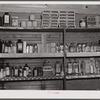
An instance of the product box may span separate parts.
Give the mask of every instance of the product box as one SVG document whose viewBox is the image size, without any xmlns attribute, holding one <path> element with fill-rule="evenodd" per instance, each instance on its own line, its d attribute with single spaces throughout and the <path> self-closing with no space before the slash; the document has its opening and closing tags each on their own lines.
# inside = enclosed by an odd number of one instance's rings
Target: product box
<svg viewBox="0 0 100 100">
<path fill-rule="evenodd" d="M 87 28 L 98 28 L 98 21 L 96 20 L 98 20 L 96 16 L 87 16 L 86 18 Z"/>
<path fill-rule="evenodd" d="M 43 76 L 47 76 L 46 77 L 54 75 L 53 74 L 53 72 L 54 70 L 52 66 L 44 66 L 43 69 Z"/>
</svg>

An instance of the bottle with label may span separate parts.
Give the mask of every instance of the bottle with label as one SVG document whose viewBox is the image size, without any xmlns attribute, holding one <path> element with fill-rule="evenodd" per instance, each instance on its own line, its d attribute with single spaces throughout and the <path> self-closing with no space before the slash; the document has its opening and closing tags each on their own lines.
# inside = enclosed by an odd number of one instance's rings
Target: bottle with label
<svg viewBox="0 0 100 100">
<path fill-rule="evenodd" d="M 2 42 L 0 38 L 0 53 L 2 53 Z"/>
<path fill-rule="evenodd" d="M 36 66 L 33 70 L 33 76 L 36 76 L 34 77 L 38 76 L 38 71 Z"/>
<path fill-rule="evenodd" d="M 6 77 L 10 77 L 10 66 L 8 62 L 5 67 L 6 75 Z"/>
<path fill-rule="evenodd" d="M 23 77 L 27 77 L 27 70 L 25 66 L 23 68 Z"/>
<path fill-rule="evenodd" d="M 13 77 L 14 77 L 14 66 L 12 66 L 10 70 L 10 76 Z"/>
<path fill-rule="evenodd" d="M 56 61 L 55 66 L 55 72 L 56 76 L 59 76 L 61 72 L 61 65 L 59 61 Z"/>
<path fill-rule="evenodd" d="M 76 75 L 80 74 L 79 73 L 79 68 L 78 63 L 76 59 L 74 59 L 73 66 L 73 68 L 74 72 L 72 72 Z"/>
<path fill-rule="evenodd" d="M 19 77 L 22 77 L 23 75 L 23 67 L 21 66 L 20 65 L 18 73 Z"/>
<path fill-rule="evenodd" d="M 81 61 L 81 65 L 80 68 L 81 66 L 80 71 L 81 75 L 85 75 L 85 65 L 86 67 L 85 62 L 84 60 Z"/>
<path fill-rule="evenodd" d="M 29 67 L 28 72 L 28 77 L 31 77 L 32 75 L 32 69 L 33 68 Z"/>
<path fill-rule="evenodd" d="M 1 63 L 0 74 L 0 75 L 1 80 L 4 76 L 3 72 L 4 70 L 3 65 Z"/>
<path fill-rule="evenodd" d="M 5 51 L 5 41 L 3 39 L 2 44 L 2 53 L 6 52 Z"/>
<path fill-rule="evenodd" d="M 14 71 L 14 77 L 18 77 L 18 68 L 19 67 L 15 66 Z"/>
<path fill-rule="evenodd" d="M 38 53 L 38 45 L 36 44 L 34 44 L 34 53 Z"/>
<path fill-rule="evenodd" d="M 10 26 L 10 16 L 9 12 L 5 12 L 5 14 L 3 16 L 3 26 L 8 27 Z"/>
<path fill-rule="evenodd" d="M 71 60 L 69 60 L 67 64 L 67 73 L 68 75 L 72 75 L 73 70 L 73 66 Z"/>
<path fill-rule="evenodd" d="M 28 77 L 29 72 L 29 68 L 28 64 L 24 64 L 26 65 L 24 66 L 26 70 L 26 74 Z"/>
<path fill-rule="evenodd" d="M 17 52 L 18 53 L 23 53 L 23 41 L 20 39 L 19 38 L 16 44 L 17 49 L 16 47 L 17 50 L 16 49 Z"/>
</svg>

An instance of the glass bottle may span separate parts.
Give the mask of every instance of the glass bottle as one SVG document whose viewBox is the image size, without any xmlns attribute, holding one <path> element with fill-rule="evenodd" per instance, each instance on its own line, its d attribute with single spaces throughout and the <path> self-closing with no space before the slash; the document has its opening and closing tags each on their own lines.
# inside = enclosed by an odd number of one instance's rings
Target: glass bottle
<svg viewBox="0 0 100 100">
<path fill-rule="evenodd" d="M 10 70 L 10 76 L 13 77 L 14 77 L 14 66 L 12 66 Z"/>
<path fill-rule="evenodd" d="M 18 68 L 19 67 L 15 66 L 14 71 L 14 77 L 18 77 Z"/>
<path fill-rule="evenodd" d="M 38 76 L 38 73 L 37 68 L 36 66 L 33 70 L 33 76 L 36 76 L 34 77 Z"/>
<path fill-rule="evenodd" d="M 19 77 L 22 77 L 23 75 L 23 67 L 21 66 L 20 65 L 18 73 Z"/>
<path fill-rule="evenodd" d="M 56 61 L 55 66 L 55 72 L 56 76 L 59 76 L 61 72 L 61 65 L 59 61 Z"/>
<path fill-rule="evenodd" d="M 24 64 L 26 65 L 24 66 L 26 70 L 26 76 L 28 76 L 29 72 L 29 68 L 28 64 Z"/>
<path fill-rule="evenodd" d="M 2 42 L 0 38 L 0 53 L 2 53 Z"/>
<path fill-rule="evenodd" d="M 17 53 L 23 53 L 23 41 L 20 39 L 19 38 L 16 44 L 17 48 L 16 47 L 17 51 L 16 49 Z"/>
<path fill-rule="evenodd" d="M 67 65 L 67 74 L 70 75 L 72 74 L 73 70 L 73 66 L 71 60 L 68 60 Z"/>
<path fill-rule="evenodd" d="M 36 44 L 34 44 L 34 53 L 38 53 L 38 45 Z"/>
<path fill-rule="evenodd" d="M 81 62 L 81 67 L 80 65 L 81 69 L 80 67 L 81 72 L 80 70 L 81 74 L 81 75 L 85 75 L 85 61 L 83 59 Z"/>
<path fill-rule="evenodd" d="M 27 77 L 27 70 L 24 65 L 23 70 L 23 77 Z"/>
<path fill-rule="evenodd" d="M 29 67 L 28 72 L 28 77 L 31 77 L 32 75 L 32 69 L 33 68 Z"/>
<path fill-rule="evenodd" d="M 10 66 L 8 62 L 5 67 L 6 75 L 6 77 L 10 77 Z"/>
<path fill-rule="evenodd" d="M 5 12 L 5 14 L 3 16 L 3 26 L 8 27 L 10 26 L 10 16 L 9 12 Z"/>
<path fill-rule="evenodd" d="M 79 68 L 78 63 L 76 59 L 74 59 L 73 66 L 74 72 L 72 72 L 76 75 L 78 75 L 79 71 Z"/>
</svg>

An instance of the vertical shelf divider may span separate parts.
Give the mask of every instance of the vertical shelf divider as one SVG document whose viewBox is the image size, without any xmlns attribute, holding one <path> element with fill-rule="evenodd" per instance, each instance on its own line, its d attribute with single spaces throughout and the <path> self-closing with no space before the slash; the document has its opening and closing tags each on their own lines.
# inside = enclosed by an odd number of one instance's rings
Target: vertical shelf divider
<svg viewBox="0 0 100 100">
<path fill-rule="evenodd" d="M 63 39 L 64 51 L 63 50 L 64 55 L 63 60 L 63 69 L 64 73 L 63 86 L 63 90 L 66 90 L 66 78 L 65 69 L 66 65 L 65 67 L 66 63 L 66 58 L 65 45 L 65 39 L 66 29 L 63 29 Z"/>
</svg>

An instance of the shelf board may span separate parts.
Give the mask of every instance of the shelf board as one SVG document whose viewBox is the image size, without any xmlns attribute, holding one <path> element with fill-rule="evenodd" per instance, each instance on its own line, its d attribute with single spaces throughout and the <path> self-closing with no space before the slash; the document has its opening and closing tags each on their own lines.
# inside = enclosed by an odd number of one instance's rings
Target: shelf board
<svg viewBox="0 0 100 100">
<path fill-rule="evenodd" d="M 63 57 L 63 53 L 0 53 L 0 58 L 47 58 L 45 57 L 49 58 L 53 57 L 51 58 L 57 58 L 55 57 L 59 58 L 57 57 Z"/>
<path fill-rule="evenodd" d="M 29 81 L 42 81 L 55 80 L 62 80 L 63 78 L 64 77 L 58 76 L 59 77 L 55 76 L 52 76 L 48 77 L 50 76 L 46 77 L 41 77 L 43 76 L 39 77 L 40 76 L 36 77 L 12 77 L 4 78 L 0 79 L 0 82 L 16 82 Z"/>
<path fill-rule="evenodd" d="M 66 76 L 66 80 L 70 80 L 81 79 L 96 79 L 100 78 L 100 75 L 78 75 L 80 76 L 76 75 L 78 76 Z"/>
<path fill-rule="evenodd" d="M 66 29 L 66 32 L 100 32 L 100 28 L 74 28 L 72 29 Z"/>
<path fill-rule="evenodd" d="M 81 52 L 77 53 L 66 53 L 66 57 L 99 57 L 100 56 L 100 52 Z"/>
<path fill-rule="evenodd" d="M 18 28 L 14 27 L 16 28 L 12 27 L 7 27 L 9 28 L 5 27 L 0 27 L 0 31 L 4 31 L 7 32 L 5 31 L 10 32 L 63 32 L 63 29 L 61 28 L 51 28 L 37 29 L 30 29 Z"/>
</svg>

